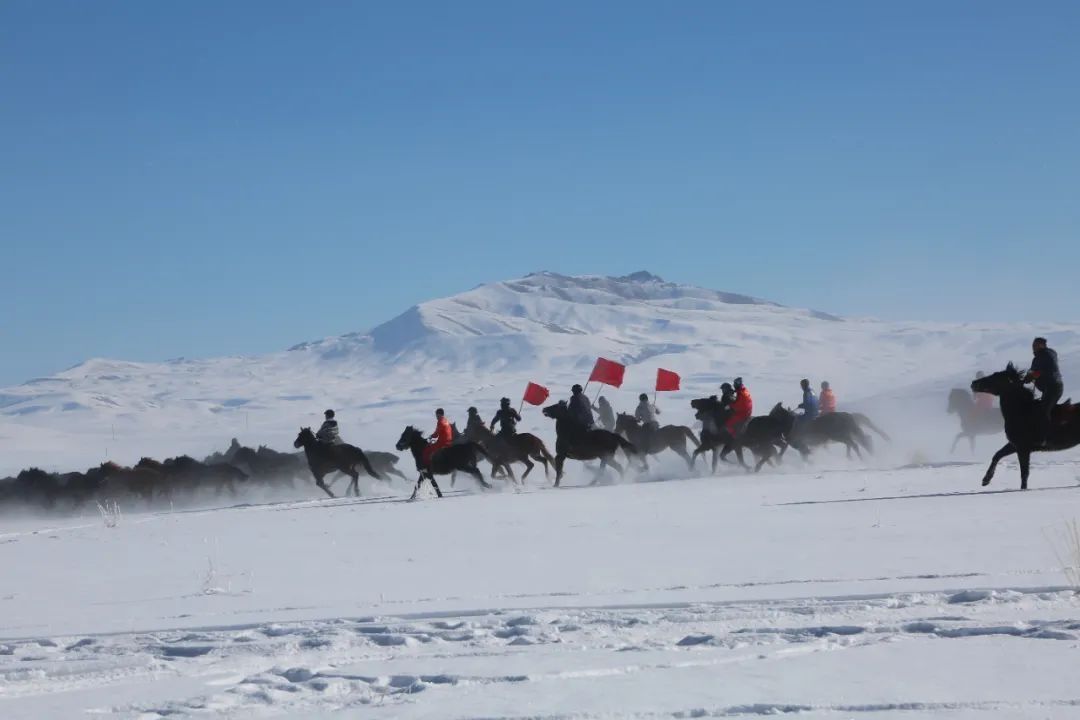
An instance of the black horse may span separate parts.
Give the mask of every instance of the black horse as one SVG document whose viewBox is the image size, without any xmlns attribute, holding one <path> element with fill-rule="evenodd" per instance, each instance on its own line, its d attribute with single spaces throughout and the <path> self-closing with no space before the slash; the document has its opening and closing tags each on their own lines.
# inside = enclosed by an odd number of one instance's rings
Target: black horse
<svg viewBox="0 0 1080 720">
<path fill-rule="evenodd" d="M 1014 453 L 1017 453 L 1021 476 L 1021 489 L 1027 489 L 1031 453 L 1041 451 L 1059 451 L 1069 449 L 1080 444 L 1080 406 L 1072 405 L 1070 399 L 1055 407 L 1052 416 L 1053 420 L 1044 446 L 1039 435 L 1041 407 L 1033 392 L 1024 385 L 1022 373 L 1010 362 L 1006 369 L 976 380 L 971 385 L 972 391 L 991 394 L 999 397 L 1007 444 L 996 452 L 982 481 L 984 487 L 992 481 L 998 461 Z"/>
<path fill-rule="evenodd" d="M 868 427 L 888 442 L 889 436 L 879 428 L 866 416 L 860 413 L 833 412 L 820 415 L 810 420 L 797 419 L 787 437 L 793 446 L 797 442 L 807 447 L 813 447 L 835 442 L 845 445 L 848 459 L 853 453 L 863 460 L 862 448 L 871 454 L 873 450 L 872 437 L 863 430 L 863 426 Z"/>
<path fill-rule="evenodd" d="M 639 454 L 637 448 L 630 442 L 618 434 L 600 429 L 585 429 L 571 416 L 566 401 L 561 401 L 543 409 L 543 415 L 556 421 L 556 447 L 555 462 L 556 474 L 555 487 L 560 486 L 564 463 L 567 458 L 583 461 L 600 460 L 600 466 L 591 484 L 595 485 L 599 480 L 605 467 L 610 465 L 622 476 L 625 469 L 613 458 L 620 448 L 624 450 L 628 458 Z"/>
<path fill-rule="evenodd" d="M 687 451 L 686 440 L 690 440 L 696 450 L 701 443 L 688 426 L 666 425 L 651 430 L 644 427 L 634 416 L 623 413 L 618 413 L 614 431 L 622 435 L 643 453 L 643 462 L 647 462 L 645 456 L 662 452 L 669 449 L 673 451 L 685 460 L 692 470 L 695 461 Z"/>
<path fill-rule="evenodd" d="M 315 479 L 317 486 L 324 490 L 331 498 L 336 497 L 322 479 L 331 472 L 337 471 L 347 474 L 351 479 L 350 489 L 359 497 L 357 465 L 362 467 L 368 474 L 377 479 L 383 479 L 374 469 L 361 449 L 347 444 L 324 443 L 318 440 L 310 428 L 305 427 L 301 429 L 294 443 L 295 448 L 303 448 L 310 469 Z"/>
<path fill-rule="evenodd" d="M 697 457 L 711 451 L 712 455 L 712 473 L 716 473 L 722 450 L 727 450 L 723 456 L 725 460 L 730 448 L 734 449 L 741 464 L 746 468 L 741 447 L 734 447 L 734 437 L 725 427 L 732 413 L 730 406 L 723 406 L 717 396 L 691 400 L 691 406 L 695 411 L 695 416 L 703 425 L 700 437 L 700 443 L 693 453 L 691 459 L 691 468 L 696 461 Z"/>
<path fill-rule="evenodd" d="M 950 452 L 954 452 L 959 441 L 966 436 L 969 440 L 971 451 L 975 451 L 976 435 L 995 435 L 1001 433 L 1005 427 L 1001 414 L 994 409 L 981 409 L 976 405 L 971 392 L 960 388 L 954 388 L 949 394 L 947 410 L 949 414 L 958 414 L 961 422 L 961 431 L 955 438 Z"/>
<path fill-rule="evenodd" d="M 435 475 L 444 475 L 462 472 L 473 476 L 483 488 L 489 489 L 493 486 L 487 482 L 477 466 L 478 457 L 487 457 L 484 449 L 477 443 L 465 441 L 434 451 L 427 463 L 425 456 L 429 445 L 424 433 L 412 426 L 407 426 L 395 446 L 398 451 L 410 450 L 413 456 L 419 475 L 414 491 L 410 499 L 415 499 L 425 477 L 430 481 L 438 497 L 443 497 L 435 479 Z"/>
<path fill-rule="evenodd" d="M 752 451 L 757 461 L 753 471 L 758 473 L 766 462 L 774 466 L 777 460 L 781 458 L 789 445 L 796 448 L 805 460 L 809 455 L 809 449 L 803 442 L 792 435 L 797 415 L 778 402 L 770 411 L 768 415 L 753 417 L 747 425 L 744 431 L 735 438 L 734 445 L 728 446 L 721 454 L 722 458 L 733 449 L 746 448 Z M 745 466 L 740 455 L 739 460 Z"/>
</svg>

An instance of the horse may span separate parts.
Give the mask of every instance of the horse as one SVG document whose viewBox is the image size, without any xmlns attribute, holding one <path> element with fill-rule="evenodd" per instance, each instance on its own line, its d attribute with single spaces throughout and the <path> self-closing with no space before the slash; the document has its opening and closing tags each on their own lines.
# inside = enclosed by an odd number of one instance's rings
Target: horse
<svg viewBox="0 0 1080 720">
<path fill-rule="evenodd" d="M 369 451 L 367 455 L 372 467 L 382 475 L 389 476 L 391 475 L 396 476 L 409 483 L 409 480 L 406 475 L 395 467 L 399 460 L 399 456 L 393 453 L 377 451 Z"/>
<path fill-rule="evenodd" d="M 356 468 L 360 466 L 371 476 L 377 479 L 383 479 L 372 467 L 367 457 L 361 449 L 345 443 L 336 444 L 320 442 L 309 427 L 303 427 L 294 442 L 294 448 L 303 448 L 309 468 L 314 476 L 317 486 L 326 492 L 329 497 L 336 497 L 322 479 L 330 472 L 338 471 L 347 475 L 352 479 L 346 493 L 351 489 L 356 496 L 360 495 L 358 485 L 359 474 Z"/>
<path fill-rule="evenodd" d="M 559 487 L 562 479 L 564 462 L 568 458 L 581 461 L 600 460 L 600 467 L 590 485 L 595 485 L 599 480 L 605 467 L 610 465 L 622 476 L 625 470 L 614 458 L 615 454 L 621 447 L 629 458 L 639 454 L 638 450 L 630 441 L 615 433 L 600 429 L 585 429 L 571 416 L 566 400 L 543 408 L 542 414 L 556 421 L 555 487 Z"/>
<path fill-rule="evenodd" d="M 765 463 L 775 465 L 777 459 L 781 458 L 789 445 L 795 447 L 805 459 L 809 456 L 809 448 L 803 443 L 792 435 L 797 415 L 778 402 L 770 411 L 768 415 L 752 417 L 742 432 L 736 436 L 733 444 L 727 446 L 721 454 L 721 459 L 734 449 L 737 453 L 740 448 L 750 449 L 757 461 L 753 472 L 760 472 Z M 739 461 L 747 468 L 740 454 Z"/>
<path fill-rule="evenodd" d="M 1000 460 L 1014 453 L 1018 456 L 1021 478 L 1021 489 L 1027 489 L 1030 466 L 1031 452 L 1045 452 L 1067 450 L 1080 444 L 1080 406 L 1073 405 L 1069 399 L 1055 407 L 1052 413 L 1052 422 L 1044 445 L 1040 443 L 1039 429 L 1040 425 L 1041 401 L 1036 399 L 1032 390 L 1024 385 L 1024 375 L 1010 362 L 1005 370 L 977 379 L 971 385 L 971 391 L 997 395 L 1000 399 L 1000 409 L 1008 442 L 996 452 L 982 481 L 984 487 L 990 483 Z"/>
<path fill-rule="evenodd" d="M 669 449 L 675 452 L 686 461 L 691 470 L 694 465 L 694 460 L 686 450 L 686 439 L 690 440 L 696 449 L 700 447 L 700 442 L 688 426 L 667 425 L 652 429 L 646 428 L 632 415 L 620 413 L 616 417 L 615 432 L 622 435 L 643 453 L 643 462 L 647 462 L 647 455 L 654 455 Z"/>
<path fill-rule="evenodd" d="M 425 477 L 430 481 L 439 498 L 443 496 L 434 476 L 463 472 L 472 476 L 485 489 L 492 488 L 477 466 L 477 455 L 487 457 L 485 451 L 478 443 L 467 441 L 445 447 L 431 452 L 426 436 L 413 426 L 407 426 L 395 446 L 398 451 L 408 450 L 412 453 L 419 475 L 411 500 L 416 498 Z"/>
<path fill-rule="evenodd" d="M 862 448 L 869 453 L 873 453 L 873 444 L 872 437 L 862 429 L 863 424 L 880 435 L 884 440 L 889 441 L 890 437 L 866 416 L 860 413 L 834 412 L 819 415 L 809 420 L 799 419 L 795 421 L 788 438 L 789 442 L 796 441 L 807 447 L 819 446 L 831 442 L 841 443 L 845 445 L 850 460 L 853 451 L 862 461 Z"/>
<path fill-rule="evenodd" d="M 511 466 L 513 462 L 525 464 L 526 469 L 521 479 L 522 484 L 535 466 L 533 460 L 541 463 L 544 467 L 545 477 L 549 477 L 549 465 L 554 463 L 555 458 L 550 453 L 541 439 L 530 433 L 517 433 L 508 436 L 494 433 L 482 424 L 478 423 L 466 428 L 466 436 L 469 440 L 482 444 L 493 465 L 492 476 L 499 467 L 503 468 L 513 482 L 517 482 Z"/>
<path fill-rule="evenodd" d="M 1004 422 L 1001 414 L 992 409 L 986 410 L 978 408 L 970 392 L 960 388 L 954 388 L 949 394 L 947 410 L 949 414 L 958 414 L 961 422 L 961 431 L 955 438 L 950 452 L 954 452 L 959 441 L 966 436 L 969 440 L 971 451 L 974 452 L 976 443 L 976 435 L 995 435 L 1001 433 L 1004 428 Z"/>
<path fill-rule="evenodd" d="M 228 464 L 241 469 L 249 475 L 270 483 L 292 484 L 293 479 L 302 471 L 304 464 L 295 454 L 277 452 L 264 446 L 254 449 L 242 446 L 231 447 L 224 456 L 217 453 L 208 457 L 206 465 L 221 464 L 211 462 L 209 458 L 228 457 Z"/>
<path fill-rule="evenodd" d="M 698 457 L 712 450 L 712 472 L 716 474 L 718 461 L 721 457 L 721 450 L 725 450 L 734 443 L 734 437 L 726 430 L 726 424 L 732 413 L 730 406 L 722 406 L 720 401 L 716 396 L 691 400 L 690 404 L 695 411 L 695 418 L 703 423 L 699 446 L 695 450 L 691 458 L 691 468 Z M 743 459 L 741 447 L 734 447 L 740 464 L 747 467 Z M 727 452 L 722 454 L 725 460 Z"/>
</svg>

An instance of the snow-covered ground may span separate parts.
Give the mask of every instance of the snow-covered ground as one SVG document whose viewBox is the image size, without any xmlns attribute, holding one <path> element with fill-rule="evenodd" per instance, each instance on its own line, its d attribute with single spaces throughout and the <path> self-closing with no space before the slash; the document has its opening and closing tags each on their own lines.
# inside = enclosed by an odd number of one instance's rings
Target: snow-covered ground
<svg viewBox="0 0 1080 720">
<path fill-rule="evenodd" d="M 1066 546 L 1067 525 L 1076 518 L 1080 463 L 1053 459 L 1035 468 L 1032 491 L 1018 492 L 1014 467 L 1006 466 L 988 492 L 978 486 L 982 464 L 890 470 L 859 470 L 834 457 L 822 459 L 836 469 L 689 479 L 550 489 L 537 479 L 526 492 L 458 490 L 442 500 L 405 501 L 405 486 L 367 485 L 362 499 L 281 502 L 198 511 L 125 516 L 111 529 L 98 518 L 5 520 L 0 551 L 0 718 L 64 718 L 116 713 L 118 717 L 253 716 L 328 717 L 344 709 L 363 709 L 363 716 L 398 718 L 736 717 L 801 712 L 810 717 L 1075 718 L 1080 709 L 1075 670 L 1080 659 L 1080 601 L 1063 567 L 1080 560 Z"/>
<path fill-rule="evenodd" d="M 1039 457 L 1027 492 L 1019 492 L 1015 466 L 1004 463 L 990 489 L 978 483 L 999 438 L 980 438 L 977 450 L 948 451 L 959 422 L 944 413 L 948 388 L 966 386 L 975 372 L 1027 360 L 1031 334 L 1046 334 L 1062 354 L 1067 378 L 1080 376 L 1080 323 L 1041 327 L 850 320 L 662 281 L 650 275 L 574 278 L 542 273 L 419 305 L 369 332 L 326 339 L 262 357 L 140 363 L 94 359 L 63 373 L 0 390 L 0 476 L 33 464 L 53 471 L 224 449 L 231 438 L 286 450 L 301 425 L 316 425 L 325 406 L 337 408 L 345 438 L 368 449 L 389 450 L 405 424 L 429 425 L 437 405 L 461 423 L 470 404 L 489 418 L 502 395 L 518 398 L 528 380 L 548 384 L 560 397 L 602 355 L 629 364 L 624 388 L 603 390 L 622 411 L 630 408 L 661 366 L 682 373 L 684 390 L 659 397 L 666 422 L 690 424 L 689 398 L 715 393 L 720 382 L 743 375 L 759 409 L 797 402 L 799 377 L 833 381 L 843 407 L 866 411 L 894 437 L 863 463 L 830 449 L 753 476 L 727 468 L 719 477 L 696 477 L 674 456 L 652 463 L 651 473 L 588 489 L 576 463 L 564 489 L 552 489 L 538 468 L 526 489 L 481 492 L 464 479 L 444 498 L 408 503 L 409 485 L 364 481 L 359 499 L 321 500 L 308 477 L 291 489 L 247 489 L 162 513 L 126 506 L 114 527 L 91 506 L 72 514 L 0 514 L 0 718 L 238 716 L 437 718 L 678 718 L 801 714 L 821 718 L 1076 718 L 1080 711 L 1075 669 L 1080 658 L 1079 548 L 1067 539 L 1080 513 L 1080 454 Z M 553 442 L 553 425 L 528 407 L 521 428 Z"/>
</svg>

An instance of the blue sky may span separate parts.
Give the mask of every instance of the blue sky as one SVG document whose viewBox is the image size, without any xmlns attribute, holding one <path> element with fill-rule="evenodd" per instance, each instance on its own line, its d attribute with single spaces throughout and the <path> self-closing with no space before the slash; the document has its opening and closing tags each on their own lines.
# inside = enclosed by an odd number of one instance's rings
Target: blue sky
<svg viewBox="0 0 1080 720">
<path fill-rule="evenodd" d="M 536 270 L 614 275 L 645 268 L 664 277 L 837 313 L 923 319 L 1077 320 L 1080 217 L 1080 4 L 979 2 L 651 2 L 109 2 L 7 0 L 0 5 L 0 236 L 4 249 L 4 301 L 0 306 L 0 385 L 54 372 L 93 355 L 144 360 L 272 351 L 306 339 L 368 328 L 417 302 Z"/>
</svg>

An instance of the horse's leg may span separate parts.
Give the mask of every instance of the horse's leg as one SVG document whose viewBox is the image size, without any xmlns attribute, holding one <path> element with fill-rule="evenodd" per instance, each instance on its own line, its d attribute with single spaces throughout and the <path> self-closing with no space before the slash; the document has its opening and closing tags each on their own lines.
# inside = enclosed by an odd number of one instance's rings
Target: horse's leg
<svg viewBox="0 0 1080 720">
<path fill-rule="evenodd" d="M 967 435 L 962 431 L 957 434 L 952 445 L 950 450 L 950 454 L 955 453 L 956 447 L 960 440 Z"/>
<path fill-rule="evenodd" d="M 969 437 L 970 449 L 971 453 L 975 453 L 976 439 L 975 434 L 971 434 Z"/>
<path fill-rule="evenodd" d="M 694 461 L 687 451 L 684 444 L 681 446 L 671 448 L 681 457 L 686 461 L 688 465 L 688 469 L 692 471 L 694 467 Z"/>
<path fill-rule="evenodd" d="M 515 485 L 519 484 L 515 474 L 511 466 L 511 461 L 508 461 L 503 464 L 503 466 L 507 472 L 510 482 Z"/>
<path fill-rule="evenodd" d="M 473 476 L 482 487 L 486 489 L 491 489 L 493 486 L 485 480 L 481 471 L 475 466 L 468 468 L 463 468 L 464 471 Z"/>
<path fill-rule="evenodd" d="M 524 485 L 527 478 L 529 474 L 534 467 L 534 464 L 531 460 L 527 454 L 520 460 L 526 465 L 526 469 L 522 476 L 520 484 Z"/>
<path fill-rule="evenodd" d="M 996 471 L 996 467 L 1000 460 L 1018 451 L 1013 444 L 1009 442 L 995 453 L 992 459 L 989 467 L 982 481 L 982 487 L 989 485 Z"/>
<path fill-rule="evenodd" d="M 324 483 L 322 475 L 315 475 L 316 485 L 326 492 L 329 497 L 334 498 L 335 496 L 327 485 Z"/>
<path fill-rule="evenodd" d="M 565 459 L 566 458 L 565 454 L 557 454 L 555 458 L 555 466 L 556 476 L 554 484 L 555 487 L 559 487 L 562 479 Z"/>
<path fill-rule="evenodd" d="M 415 486 L 414 491 L 410 497 L 410 500 L 415 500 L 424 479 L 424 474 L 425 473 L 421 472 L 418 478 L 417 482 Z M 433 482 L 434 485 L 434 479 Z"/>
<path fill-rule="evenodd" d="M 358 483 L 359 473 L 354 469 L 350 475 L 351 479 L 350 488 L 352 490 L 355 497 L 359 497 L 360 495 L 358 487 Z"/>
<path fill-rule="evenodd" d="M 435 476 L 433 474 L 429 476 L 430 483 L 435 491 L 438 498 L 442 498 L 443 496 L 442 492 L 437 483 Z"/>
<path fill-rule="evenodd" d="M 1024 490 L 1028 489 L 1028 482 L 1031 452 L 1027 450 L 1017 452 L 1021 476 L 1021 489 Z"/>
</svg>

